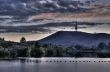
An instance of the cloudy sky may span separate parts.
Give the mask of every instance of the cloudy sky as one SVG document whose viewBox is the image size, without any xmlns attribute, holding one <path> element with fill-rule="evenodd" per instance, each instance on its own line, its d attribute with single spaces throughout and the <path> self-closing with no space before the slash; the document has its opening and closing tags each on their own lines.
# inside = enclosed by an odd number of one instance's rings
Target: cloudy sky
<svg viewBox="0 0 110 72">
<path fill-rule="evenodd" d="M 25 26 L 36 25 L 40 25 L 49 23 L 53 23 L 70 22 L 74 21 L 95 22 L 102 22 L 100 23 L 107 22 L 107 24 L 110 20 L 109 21 L 110 4 L 109 6 L 110 1 L 108 0 L 0 0 L 0 25 L 3 26 Z"/>
<path fill-rule="evenodd" d="M 69 16 L 66 17 L 71 17 L 71 19 L 78 18 L 76 17 L 77 15 L 75 14 L 81 14 L 83 15 L 78 15 L 79 17 L 82 16 L 86 17 L 97 16 L 97 17 L 100 16 L 109 16 L 110 8 L 109 4 L 110 2 L 109 0 L 0 0 L 0 19 L 1 23 L 0 25 L 5 25 L 7 22 L 7 25 L 10 25 L 10 23 L 15 23 L 13 22 L 17 23 L 15 22 L 19 23 L 20 21 L 22 24 L 23 25 L 24 25 L 24 21 L 26 22 L 34 20 L 44 19 L 43 16 L 44 18 L 45 14 L 47 19 L 52 19 L 59 16 L 59 18 L 63 18 L 64 14 Z M 15 25 L 17 24 L 13 24 L 11 25 Z M 47 12 L 49 14 L 46 14 Z M 90 17 L 89 21 L 91 19 Z M 72 18 L 71 16 L 72 14 Z"/>
<path fill-rule="evenodd" d="M 36 39 L 40 39 L 53 33 L 57 31 L 63 30 L 66 31 L 74 31 L 75 22 L 76 23 L 78 23 L 79 31 L 90 32 L 94 33 L 95 32 L 106 33 L 110 33 L 110 0 L 0 0 L 0 32 L 5 32 L 1 34 L 0 33 L 0 37 L 4 37 L 8 40 L 16 40 L 18 41 L 22 36 L 27 37 L 28 40 L 33 40 L 37 38 L 35 37 L 39 37 Z M 11 34 L 7 34 L 7 32 L 11 32 Z M 33 33 L 36 32 L 38 33 Z M 23 34 L 18 34 L 21 33 Z M 15 33 L 12 33 L 13 32 Z M 27 34 L 24 34 L 25 33 Z M 34 39 L 31 39 L 32 38 Z"/>
</svg>

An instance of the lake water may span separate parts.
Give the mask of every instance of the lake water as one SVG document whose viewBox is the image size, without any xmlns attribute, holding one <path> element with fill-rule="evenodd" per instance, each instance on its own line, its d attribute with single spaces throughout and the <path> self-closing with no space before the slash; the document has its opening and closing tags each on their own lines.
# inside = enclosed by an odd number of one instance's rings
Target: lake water
<svg viewBox="0 0 110 72">
<path fill-rule="evenodd" d="M 18 60 L 1 60 L 0 63 L 0 72 L 110 72 L 110 59 L 108 58 L 23 58 L 25 59 L 21 58 Z"/>
</svg>

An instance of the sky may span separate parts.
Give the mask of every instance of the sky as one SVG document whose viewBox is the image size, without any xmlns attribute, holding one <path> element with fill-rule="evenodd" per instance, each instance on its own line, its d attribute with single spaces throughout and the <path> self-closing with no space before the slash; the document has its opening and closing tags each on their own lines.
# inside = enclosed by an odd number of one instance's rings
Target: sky
<svg viewBox="0 0 110 72">
<path fill-rule="evenodd" d="M 5 32 L 1 34 L 0 33 L 0 37 L 4 37 L 8 40 L 17 40 L 18 41 L 20 37 L 25 36 L 29 39 L 28 40 L 34 40 L 37 35 L 39 37 L 36 39 L 40 39 L 53 33 L 57 31 L 63 30 L 64 31 L 74 31 L 75 22 L 77 21 L 79 25 L 78 26 L 80 31 L 82 31 L 92 33 L 98 32 L 101 33 L 110 33 L 110 0 L 90 0 L 90 2 L 86 2 L 89 0 L 0 0 L 0 32 Z M 30 39 L 30 36 L 32 36 L 33 39 Z M 74 2 L 76 1 L 80 1 L 80 3 L 78 2 Z M 10 32 L 11 34 L 8 33 Z M 18 34 L 21 33 L 23 34 Z M 89 23 L 86 23 L 87 22 Z M 24 34 L 25 33 L 27 34 Z"/>
<path fill-rule="evenodd" d="M 110 2 L 110 0 L 98 0 L 106 3 Z"/>
<path fill-rule="evenodd" d="M 103 15 L 103 16 L 101 16 L 106 18 L 104 15 L 106 14 L 107 17 L 109 16 L 110 8 L 109 6 L 110 0 L 89 0 L 91 2 L 86 2 L 84 1 L 89 1 L 87 0 L 0 0 L 0 25 L 7 26 L 18 26 L 22 25 L 26 26 L 31 25 L 37 25 L 51 22 L 51 20 L 43 20 L 46 19 L 52 19 L 52 22 L 54 19 L 54 22 L 59 21 L 61 21 L 59 22 L 65 21 L 64 17 L 63 16 L 67 14 L 69 15 L 67 16 L 66 21 L 70 20 L 76 20 L 76 19 L 76 18 L 80 18 L 80 16 L 82 17 L 81 18 L 83 17 L 82 16 L 87 17 L 88 17 L 88 21 L 93 20 L 92 21 L 95 19 L 92 20 L 91 15 L 94 19 L 95 16 L 99 17 L 99 16 Z M 83 14 L 76 17 L 74 17 L 75 14 Z M 36 24 L 32 21 L 35 21 L 38 20 Z M 80 1 L 80 3 L 76 2 L 74 1 Z M 59 19 L 55 18 L 59 16 Z M 104 4 L 99 4 L 101 3 L 106 3 Z M 81 19 L 77 19 L 78 20 L 82 20 Z M 90 13 L 92 14 L 87 14 Z M 77 4 L 77 8 L 76 6 Z M 72 14 L 72 18 L 71 16 Z M 41 20 L 42 18 L 42 22 Z M 84 20 L 86 20 L 85 18 Z M 45 17 L 47 18 L 44 18 Z M 100 23 L 100 20 L 99 21 Z M 42 23 L 39 23 L 40 22 Z M 60 20 L 63 19 L 61 20 L 63 21 Z"/>
</svg>

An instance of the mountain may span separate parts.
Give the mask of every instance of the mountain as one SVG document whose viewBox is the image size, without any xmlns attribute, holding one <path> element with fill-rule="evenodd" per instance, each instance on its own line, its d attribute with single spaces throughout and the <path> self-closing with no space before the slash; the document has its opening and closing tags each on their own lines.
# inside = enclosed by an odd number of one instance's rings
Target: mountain
<svg viewBox="0 0 110 72">
<path fill-rule="evenodd" d="M 38 41 L 42 44 L 51 44 L 56 45 L 71 46 L 76 45 L 91 46 L 95 46 L 102 42 L 107 43 L 109 43 L 110 41 L 110 34 L 102 33 L 93 33 L 95 34 L 82 32 L 70 31 L 60 31 L 58 32 L 57 32 L 43 39 L 42 39 Z"/>
</svg>

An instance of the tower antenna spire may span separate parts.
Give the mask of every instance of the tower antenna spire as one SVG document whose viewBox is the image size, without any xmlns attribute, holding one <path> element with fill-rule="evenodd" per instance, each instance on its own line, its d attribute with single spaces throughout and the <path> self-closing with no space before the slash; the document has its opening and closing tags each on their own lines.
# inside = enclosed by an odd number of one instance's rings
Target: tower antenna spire
<svg viewBox="0 0 110 72">
<path fill-rule="evenodd" d="M 78 29 L 78 26 L 76 21 L 75 27 L 75 31 L 79 30 Z"/>
<path fill-rule="evenodd" d="M 76 33 L 78 29 L 78 27 L 77 16 L 77 15 L 76 13 L 76 17 L 75 28 Z M 79 10 L 78 9 L 78 5 L 76 5 L 76 10 Z M 76 11 L 76 12 L 77 12 L 78 11 Z"/>
</svg>

